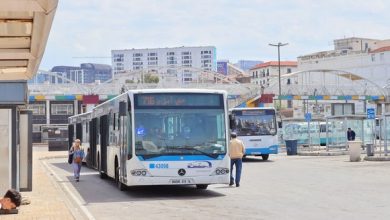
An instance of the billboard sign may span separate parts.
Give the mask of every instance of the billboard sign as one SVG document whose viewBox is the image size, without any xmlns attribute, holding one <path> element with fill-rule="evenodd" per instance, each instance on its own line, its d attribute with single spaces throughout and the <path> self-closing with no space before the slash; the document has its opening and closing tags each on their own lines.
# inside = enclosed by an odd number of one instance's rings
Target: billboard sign
<svg viewBox="0 0 390 220">
<path fill-rule="evenodd" d="M 227 66 L 227 62 L 225 61 L 218 61 L 217 64 L 217 72 L 223 74 L 223 75 L 227 75 L 228 70 Z"/>
</svg>

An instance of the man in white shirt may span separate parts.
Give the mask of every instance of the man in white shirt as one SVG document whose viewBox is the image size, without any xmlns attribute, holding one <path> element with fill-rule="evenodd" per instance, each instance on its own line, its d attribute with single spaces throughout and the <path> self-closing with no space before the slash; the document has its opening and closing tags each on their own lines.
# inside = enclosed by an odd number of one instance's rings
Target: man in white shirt
<svg viewBox="0 0 390 220">
<path fill-rule="evenodd" d="M 231 174 L 230 172 L 231 177 L 230 184 L 228 185 L 233 186 L 235 180 L 236 187 L 240 187 L 240 181 L 242 166 L 242 159 L 245 153 L 245 147 L 242 141 L 236 138 L 237 134 L 234 132 L 232 132 L 231 135 L 232 140 L 231 138 L 229 145 L 229 155 L 231 159 Z M 236 174 L 234 180 L 233 173 L 233 168 L 234 164 L 236 168 Z"/>
</svg>

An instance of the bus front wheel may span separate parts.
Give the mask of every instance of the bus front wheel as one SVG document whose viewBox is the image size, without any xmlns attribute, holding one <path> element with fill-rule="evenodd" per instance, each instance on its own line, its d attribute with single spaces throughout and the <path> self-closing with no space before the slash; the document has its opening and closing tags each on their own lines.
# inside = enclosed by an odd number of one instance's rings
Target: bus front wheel
<svg viewBox="0 0 390 220">
<path fill-rule="evenodd" d="M 264 160 L 268 160 L 269 156 L 269 154 L 265 154 L 263 155 L 262 156 L 263 161 Z"/>
<path fill-rule="evenodd" d="M 207 189 L 208 185 L 209 184 L 198 184 L 196 185 L 197 189 Z"/>
</svg>

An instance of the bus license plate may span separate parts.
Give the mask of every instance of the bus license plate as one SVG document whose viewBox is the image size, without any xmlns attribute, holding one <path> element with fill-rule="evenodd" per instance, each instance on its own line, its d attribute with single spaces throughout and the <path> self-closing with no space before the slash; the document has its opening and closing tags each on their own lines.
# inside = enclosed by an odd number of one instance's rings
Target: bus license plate
<svg viewBox="0 0 390 220">
<path fill-rule="evenodd" d="M 194 180 L 193 182 L 193 179 L 171 179 L 170 182 L 172 184 L 193 184 Z"/>
</svg>

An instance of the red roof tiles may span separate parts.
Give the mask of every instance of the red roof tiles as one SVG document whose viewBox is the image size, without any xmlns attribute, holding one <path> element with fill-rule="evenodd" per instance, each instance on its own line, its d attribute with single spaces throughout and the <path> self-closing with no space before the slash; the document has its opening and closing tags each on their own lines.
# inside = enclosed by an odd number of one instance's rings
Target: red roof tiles
<svg viewBox="0 0 390 220">
<path fill-rule="evenodd" d="M 272 66 L 278 66 L 278 61 L 270 61 L 268 62 L 262 63 L 255 66 L 251 68 L 251 70 L 261 68 Z M 290 66 L 297 67 L 297 61 L 281 61 L 280 64 L 280 66 Z"/>
<path fill-rule="evenodd" d="M 369 53 L 377 53 L 381 52 L 390 51 L 390 46 L 384 46 L 386 47 L 382 47 L 374 50 Z"/>
</svg>

